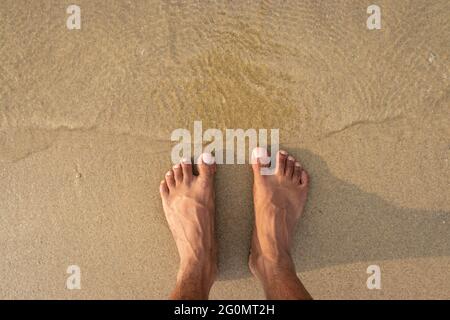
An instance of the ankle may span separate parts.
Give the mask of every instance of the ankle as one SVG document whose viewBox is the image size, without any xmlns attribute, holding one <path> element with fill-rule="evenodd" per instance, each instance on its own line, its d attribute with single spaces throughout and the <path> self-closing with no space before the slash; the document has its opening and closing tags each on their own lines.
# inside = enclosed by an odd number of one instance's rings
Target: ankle
<svg viewBox="0 0 450 320">
<path fill-rule="evenodd" d="M 252 256 L 250 260 L 250 267 L 256 277 L 260 279 L 263 283 L 267 281 L 272 281 L 277 278 L 288 278 L 294 276 L 296 277 L 295 265 L 291 257 L 287 256 L 274 258 L 269 258 L 262 255 Z"/>
<path fill-rule="evenodd" d="M 201 260 L 194 260 L 184 261 L 180 263 L 180 265 L 177 277 L 177 283 L 184 282 L 194 279 L 193 283 L 195 283 L 202 287 L 202 290 L 207 290 L 208 292 L 214 281 L 216 277 L 217 271 L 217 266 L 215 262 L 210 259 L 203 259 Z"/>
</svg>

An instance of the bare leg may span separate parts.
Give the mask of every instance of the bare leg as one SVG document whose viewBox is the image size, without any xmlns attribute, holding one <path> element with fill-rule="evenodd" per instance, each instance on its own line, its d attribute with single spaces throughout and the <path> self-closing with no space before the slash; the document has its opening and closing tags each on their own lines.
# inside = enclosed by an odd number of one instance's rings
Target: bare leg
<svg viewBox="0 0 450 320">
<path fill-rule="evenodd" d="M 276 173 L 272 175 L 260 175 L 260 169 L 262 164 L 258 161 L 252 165 L 254 176 L 254 185 L 253 189 L 255 213 L 255 223 L 252 240 L 251 253 L 249 259 L 249 266 L 252 272 L 261 282 L 267 298 L 272 299 L 312 299 L 297 276 L 290 252 L 295 226 L 301 215 L 307 200 L 308 182 L 308 175 L 299 162 L 284 151 L 280 151 L 277 155 Z M 253 154 L 255 158 L 267 157 L 267 151 L 258 147 Z"/>
<path fill-rule="evenodd" d="M 181 165 L 177 165 L 166 173 L 165 180 L 161 181 L 160 190 L 165 215 L 177 246 L 180 258 L 180 263 L 176 286 L 171 295 L 170 299 L 207 299 L 217 272 L 216 245 L 214 231 L 214 175 L 216 168 L 212 156 L 203 154 L 200 158 L 198 166 L 199 170 L 199 176 L 193 176 L 192 165 L 185 160 Z"/>
</svg>

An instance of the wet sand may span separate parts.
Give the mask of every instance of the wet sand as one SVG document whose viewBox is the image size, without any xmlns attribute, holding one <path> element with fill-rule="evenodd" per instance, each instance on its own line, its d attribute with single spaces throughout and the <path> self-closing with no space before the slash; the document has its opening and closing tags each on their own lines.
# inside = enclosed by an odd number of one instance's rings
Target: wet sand
<svg viewBox="0 0 450 320">
<path fill-rule="evenodd" d="M 449 191 L 450 119 L 449 1 L 377 1 L 382 13 L 382 29 L 369 31 L 366 26 L 368 1 L 285 1 L 237 2 L 76 1 L 81 8 L 82 30 L 68 30 L 65 23 L 67 2 L 7 0 L 0 3 L 0 261 L 0 298 L 56 298 L 60 299 L 99 298 L 166 298 L 174 283 L 178 256 L 163 214 L 158 192 L 159 182 L 170 164 L 170 134 L 175 128 L 192 128 L 194 120 L 203 120 L 203 128 L 279 128 L 281 146 L 300 158 L 312 177 L 311 193 L 304 218 L 298 229 L 293 256 L 300 276 L 315 299 L 373 299 L 450 298 L 450 204 Z M 263 298 L 262 292 L 248 270 L 247 262 L 252 224 L 251 171 L 246 165 L 219 165 L 217 177 L 217 226 L 220 255 L 220 277 L 212 289 L 211 298 Z M 366 268 L 374 263 L 381 267 L 382 290 L 368 290 Z M 80 265 L 82 290 L 66 290 L 67 266 Z"/>
</svg>

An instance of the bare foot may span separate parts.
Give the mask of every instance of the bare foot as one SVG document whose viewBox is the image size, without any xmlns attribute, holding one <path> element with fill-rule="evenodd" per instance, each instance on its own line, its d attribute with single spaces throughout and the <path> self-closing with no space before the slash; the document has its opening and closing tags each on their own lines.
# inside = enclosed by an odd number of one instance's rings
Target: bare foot
<svg viewBox="0 0 450 320">
<path fill-rule="evenodd" d="M 251 253 L 249 259 L 249 266 L 252 272 L 262 283 L 268 298 L 294 299 L 311 298 L 296 275 L 295 267 L 290 253 L 295 227 L 304 210 L 307 198 L 309 177 L 307 173 L 296 159 L 283 150 L 277 154 L 275 174 L 271 175 L 260 175 L 260 169 L 266 161 L 262 160 L 252 164 L 254 176 L 254 184 L 253 189 L 255 213 L 255 224 L 252 239 Z M 253 154 L 254 158 L 267 158 L 267 150 L 260 148 L 256 148 Z"/>
<path fill-rule="evenodd" d="M 184 161 L 180 164 L 176 165 L 166 173 L 165 180 L 161 181 L 160 190 L 164 212 L 176 244 L 180 258 L 180 264 L 176 287 L 171 296 L 175 299 L 206 299 L 213 283 L 217 272 L 216 245 L 214 231 L 214 212 L 215 208 L 214 201 L 214 176 L 216 169 L 213 157 L 209 154 L 203 154 L 198 161 L 199 176 L 194 175 L 190 161 Z"/>
</svg>

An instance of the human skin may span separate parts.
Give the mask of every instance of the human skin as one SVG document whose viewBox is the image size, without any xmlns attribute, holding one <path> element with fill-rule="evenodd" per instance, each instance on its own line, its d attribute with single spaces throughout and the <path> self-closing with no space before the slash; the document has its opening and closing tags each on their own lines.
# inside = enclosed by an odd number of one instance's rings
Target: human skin
<svg viewBox="0 0 450 320">
<path fill-rule="evenodd" d="M 292 243 L 295 227 L 303 212 L 306 203 L 309 183 L 309 176 L 300 163 L 292 156 L 282 150 L 277 153 L 275 172 L 273 175 L 261 175 L 261 167 L 268 166 L 260 163 L 268 163 L 264 158 L 263 162 L 258 159 L 267 157 L 267 150 L 257 148 L 254 152 L 254 160 L 252 166 L 254 178 L 253 191 L 255 214 L 255 223 L 252 238 L 251 251 L 249 259 L 249 266 L 251 271 L 261 282 L 267 298 L 272 299 L 292 299 L 297 300 L 312 299 L 297 276 L 294 263 L 291 254 Z"/>
<path fill-rule="evenodd" d="M 254 175 L 253 191 L 255 211 L 255 219 L 249 263 L 250 270 L 260 281 L 268 299 L 312 299 L 295 273 L 295 266 L 290 253 L 295 226 L 303 211 L 306 203 L 309 179 L 308 175 L 299 162 L 285 151 L 278 152 L 275 173 L 271 175 L 261 175 L 260 170 L 266 160 L 261 161 L 263 157 L 267 157 L 267 150 L 258 148 L 253 151 L 252 167 Z M 214 177 L 216 170 L 214 159 L 210 154 L 202 154 L 198 160 L 198 175 L 193 174 L 191 162 L 185 160 L 168 171 L 160 185 L 160 190 L 164 212 L 176 244 L 180 258 L 180 264 L 175 287 L 170 295 L 170 299 L 207 299 L 217 274 L 217 248 L 214 230 L 215 201 L 214 192 Z"/>
</svg>

